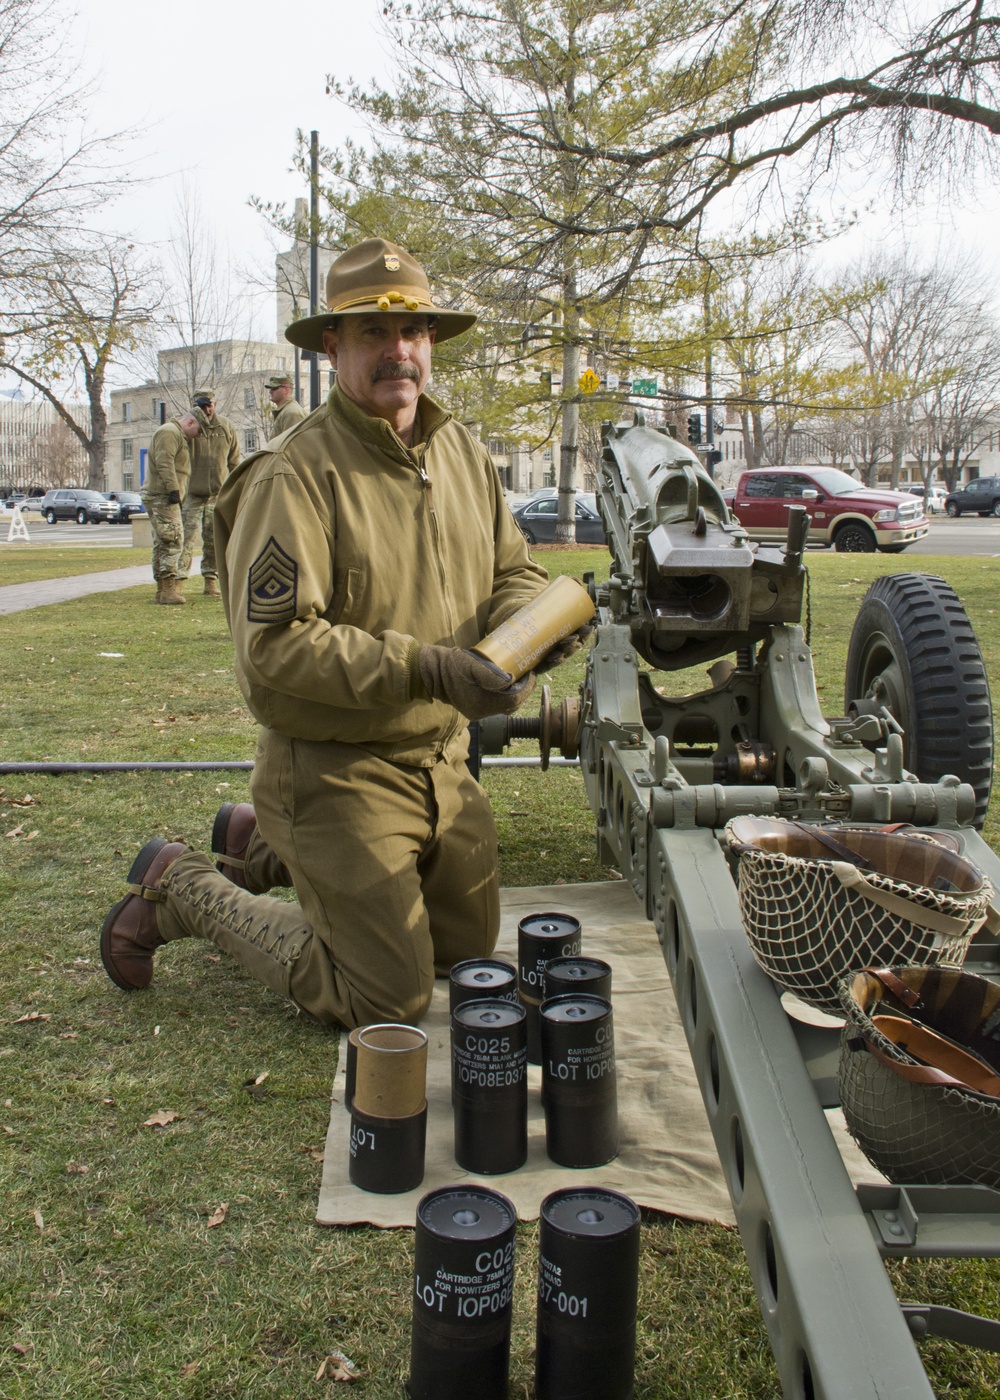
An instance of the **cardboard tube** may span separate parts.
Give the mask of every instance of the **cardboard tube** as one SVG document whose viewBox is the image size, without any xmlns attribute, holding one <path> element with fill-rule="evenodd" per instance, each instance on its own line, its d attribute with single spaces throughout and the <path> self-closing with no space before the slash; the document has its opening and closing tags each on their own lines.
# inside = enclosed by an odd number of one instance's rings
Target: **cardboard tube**
<svg viewBox="0 0 1000 1400">
<path fill-rule="evenodd" d="M 357 1060 L 354 1105 L 368 1115 L 385 1118 L 408 1117 L 418 1112 L 425 1100 L 426 1080 L 427 1038 L 425 1033 L 416 1027 L 386 1023 L 369 1026 L 359 1030 L 357 1041 Z"/>
<path fill-rule="evenodd" d="M 595 611 L 593 600 L 582 585 L 567 575 L 555 579 L 539 594 L 480 642 L 471 648 L 509 674 L 514 682 L 533 669 L 552 648 L 590 621 Z"/>
</svg>

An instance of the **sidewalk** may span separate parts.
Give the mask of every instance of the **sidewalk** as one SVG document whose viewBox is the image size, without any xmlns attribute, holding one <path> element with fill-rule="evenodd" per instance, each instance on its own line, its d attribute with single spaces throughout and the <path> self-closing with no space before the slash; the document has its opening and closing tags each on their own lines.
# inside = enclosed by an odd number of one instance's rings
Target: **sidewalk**
<svg viewBox="0 0 1000 1400">
<path fill-rule="evenodd" d="M 152 570 L 148 561 L 143 564 L 126 568 L 0 587 L 0 616 L 83 597 L 95 593 L 108 592 L 146 584 L 153 586 Z M 198 577 L 200 556 L 192 561 L 192 577 Z"/>
</svg>

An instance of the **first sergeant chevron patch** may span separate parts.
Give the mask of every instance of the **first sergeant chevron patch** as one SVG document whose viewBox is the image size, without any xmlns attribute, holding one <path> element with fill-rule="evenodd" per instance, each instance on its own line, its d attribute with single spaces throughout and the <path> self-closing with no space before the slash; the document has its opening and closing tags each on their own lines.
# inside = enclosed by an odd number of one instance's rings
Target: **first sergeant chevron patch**
<svg viewBox="0 0 1000 1400">
<path fill-rule="evenodd" d="M 297 612 L 297 563 L 280 547 L 273 535 L 249 569 L 248 584 L 247 618 L 250 623 L 275 624 L 293 620 Z"/>
</svg>

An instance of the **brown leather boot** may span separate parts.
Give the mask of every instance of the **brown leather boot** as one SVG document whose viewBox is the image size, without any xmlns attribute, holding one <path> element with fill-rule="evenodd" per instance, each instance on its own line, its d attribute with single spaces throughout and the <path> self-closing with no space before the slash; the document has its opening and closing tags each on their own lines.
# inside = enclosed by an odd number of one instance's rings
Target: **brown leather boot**
<svg viewBox="0 0 1000 1400">
<path fill-rule="evenodd" d="M 208 597 L 217 598 L 221 598 L 221 590 L 217 578 L 213 577 L 205 577 L 204 582 L 204 595 Z"/>
<path fill-rule="evenodd" d="M 163 581 L 160 579 L 156 579 L 156 593 L 154 601 L 157 605 L 161 602 L 161 598 L 163 585 Z"/>
<path fill-rule="evenodd" d="M 146 988 L 152 981 L 154 952 L 167 941 L 159 933 L 156 917 L 156 905 L 163 897 L 159 891 L 159 881 L 171 863 L 190 848 L 183 842 L 154 838 L 140 851 L 128 874 L 129 893 L 110 910 L 101 928 L 100 949 L 102 961 L 111 980 L 125 991 Z"/>
<path fill-rule="evenodd" d="M 165 605 L 184 605 L 186 601 L 181 590 L 181 581 L 175 578 L 167 577 L 162 580 L 161 591 L 157 601 Z"/>
<path fill-rule="evenodd" d="M 249 803 L 232 804 L 226 803 L 221 806 L 216 816 L 211 837 L 211 851 L 223 858 L 215 862 L 217 868 L 229 881 L 243 889 L 248 889 L 244 866 L 247 847 L 256 823 L 254 808 Z"/>
</svg>

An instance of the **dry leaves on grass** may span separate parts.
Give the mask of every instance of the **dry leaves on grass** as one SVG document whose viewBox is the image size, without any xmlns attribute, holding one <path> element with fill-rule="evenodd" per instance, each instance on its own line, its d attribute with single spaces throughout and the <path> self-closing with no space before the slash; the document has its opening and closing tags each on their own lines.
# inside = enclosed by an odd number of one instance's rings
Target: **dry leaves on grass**
<svg viewBox="0 0 1000 1400">
<path fill-rule="evenodd" d="M 160 1110 L 144 1121 L 144 1126 L 155 1127 L 164 1127 L 168 1125 L 179 1118 L 179 1114 L 174 1111 Z"/>
<path fill-rule="evenodd" d="M 200 1361 L 196 1361 L 183 1364 L 180 1370 L 179 1374 L 181 1378 L 186 1378 L 192 1376 L 197 1372 L 201 1365 Z"/>
<path fill-rule="evenodd" d="M 33 1217 L 36 1227 L 40 1230 L 44 1230 L 44 1220 L 41 1211 L 36 1208 L 33 1212 Z"/>
<path fill-rule="evenodd" d="M 81 1164 L 73 1160 L 67 1162 L 65 1170 L 68 1175 L 84 1175 L 88 1173 L 90 1169 L 87 1165 Z"/>
<path fill-rule="evenodd" d="M 323 1146 L 307 1144 L 300 1144 L 299 1150 L 304 1153 L 308 1154 L 313 1161 L 323 1161 L 325 1155 Z"/>
<path fill-rule="evenodd" d="M 19 1024 L 40 1021 L 47 1021 L 51 1019 L 51 1014 L 32 1011 L 15 1020 L 12 1024 Z"/>
<path fill-rule="evenodd" d="M 229 1206 L 229 1202 L 224 1202 L 210 1215 L 207 1221 L 207 1228 L 212 1228 L 220 1225 L 225 1221 Z"/>
<path fill-rule="evenodd" d="M 352 1361 L 341 1352 L 334 1352 L 324 1359 L 315 1377 L 317 1381 L 327 1379 L 337 1382 L 344 1382 L 349 1383 L 362 1379 L 366 1373 L 357 1369 Z"/>
</svg>

